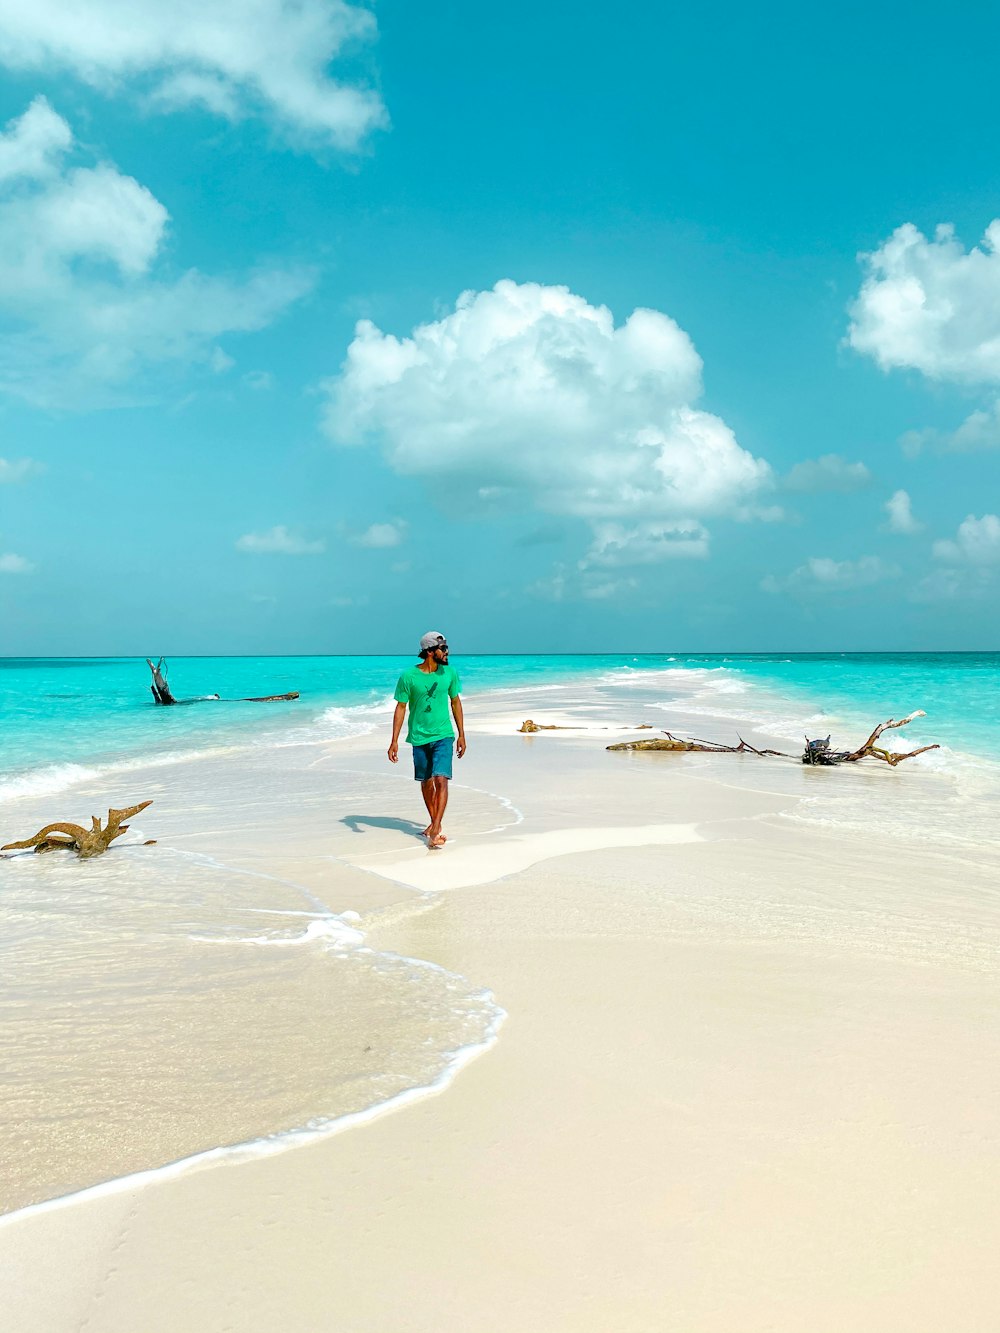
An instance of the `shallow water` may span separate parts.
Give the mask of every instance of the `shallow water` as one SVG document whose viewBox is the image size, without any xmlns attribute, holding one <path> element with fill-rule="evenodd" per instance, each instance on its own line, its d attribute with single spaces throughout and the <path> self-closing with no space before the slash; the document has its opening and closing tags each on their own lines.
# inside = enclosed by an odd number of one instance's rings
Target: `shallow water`
<svg viewBox="0 0 1000 1333">
<path fill-rule="evenodd" d="M 367 948 L 359 914 L 334 910 L 323 893 L 363 905 L 372 899 L 363 875 L 332 863 L 335 850 L 355 837 L 361 812 L 386 808 L 385 784 L 344 767 L 315 776 L 313 747 L 287 747 L 272 755 L 260 749 L 157 769 L 154 803 L 111 855 L 87 863 L 62 855 L 19 855 L 3 862 L 0 946 L 0 1059 L 6 1075 L 0 1087 L 0 1212 L 227 1145 L 245 1143 L 295 1130 L 316 1130 L 448 1077 L 458 1059 L 490 1041 L 502 1013 L 488 992 L 438 967 Z M 420 911 L 422 896 L 400 891 L 406 910 Z M 96 804 L 95 788 L 80 787 L 72 799 Z M 283 812 L 278 837 L 269 837 L 276 807 Z M 26 799 L 19 803 L 30 824 L 39 814 Z M 486 801 L 481 816 L 487 825 L 498 812 Z M 153 830 L 160 839 L 154 848 L 140 845 Z M 298 840 L 312 849 L 295 863 Z"/>
<path fill-rule="evenodd" d="M 227 1145 L 267 1142 L 298 1130 L 323 1132 L 347 1117 L 449 1079 L 461 1059 L 492 1042 L 503 1011 L 479 980 L 369 949 L 365 932 L 390 900 L 396 913 L 427 910 L 427 896 L 373 882 L 341 858 L 362 834 L 366 849 L 418 836 L 419 824 L 396 815 L 412 803 L 395 772 L 353 766 L 349 735 L 387 726 L 396 659 L 194 659 L 173 664 L 173 688 L 232 693 L 303 688 L 297 704 L 155 708 L 146 698 L 143 662 L 4 664 L 0 835 L 23 836 L 51 818 L 83 819 L 109 805 L 154 799 L 113 856 L 88 864 L 56 854 L 0 860 L 0 1112 L 1 1212 Z M 966 848 L 978 855 L 998 845 L 995 816 L 1000 770 L 984 753 L 997 728 L 998 656 L 681 659 L 662 657 L 457 660 L 474 724 L 478 705 L 544 721 L 547 712 L 675 729 L 680 716 L 713 739 L 734 740 L 738 730 L 774 738 L 793 758 L 713 760 L 712 776 L 738 784 L 807 798 L 782 818 L 881 831 L 899 840 L 901 864 L 920 841 Z M 857 744 L 877 719 L 921 706 L 930 714 L 893 738 L 899 748 L 942 738 L 947 746 L 904 766 L 804 771 L 796 758 L 803 734 L 834 734 L 834 744 Z M 471 830 L 502 831 L 520 818 L 499 792 L 464 790 L 463 819 Z M 676 763 L 675 756 L 636 755 L 626 763 Z"/>
<path fill-rule="evenodd" d="M 179 699 L 219 693 L 225 700 L 175 708 L 156 708 L 149 693 L 149 671 L 141 659 L 0 659 L 0 800 L 27 791 L 57 790 L 88 775 L 78 771 L 234 745 L 271 743 L 282 738 L 321 739 L 355 734 L 385 723 L 385 709 L 405 657 L 266 657 L 262 658 L 179 658 L 169 662 L 170 684 Z M 715 711 L 743 717 L 757 715 L 792 732 L 808 719 L 814 727 L 857 719 L 872 721 L 924 708 L 928 719 L 911 730 L 913 735 L 986 757 L 1000 749 L 1000 653 L 949 654 L 633 655 L 478 657 L 454 657 L 467 696 L 501 689 L 536 688 L 597 677 L 620 679 L 636 672 L 662 672 L 665 702 L 697 685 Z M 239 701 L 242 696 L 300 691 L 299 701 L 256 705 Z"/>
</svg>

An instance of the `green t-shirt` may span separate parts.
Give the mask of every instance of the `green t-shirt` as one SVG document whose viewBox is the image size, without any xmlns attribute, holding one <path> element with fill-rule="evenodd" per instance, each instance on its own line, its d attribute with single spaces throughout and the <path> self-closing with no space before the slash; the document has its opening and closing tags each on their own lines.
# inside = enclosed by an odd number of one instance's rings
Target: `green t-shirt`
<svg viewBox="0 0 1000 1333">
<path fill-rule="evenodd" d="M 408 704 L 408 728 L 406 740 L 410 745 L 421 745 L 454 736 L 448 701 L 460 694 L 460 683 L 457 671 L 449 665 L 439 665 L 435 672 L 425 672 L 418 666 L 410 667 L 402 673 L 397 684 L 394 697 L 397 702 Z"/>
</svg>

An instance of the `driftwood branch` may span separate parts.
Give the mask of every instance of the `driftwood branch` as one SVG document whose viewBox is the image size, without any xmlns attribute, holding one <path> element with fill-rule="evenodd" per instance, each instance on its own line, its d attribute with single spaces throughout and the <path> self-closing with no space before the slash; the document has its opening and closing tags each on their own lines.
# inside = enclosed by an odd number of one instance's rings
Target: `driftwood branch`
<svg viewBox="0 0 1000 1333">
<path fill-rule="evenodd" d="M 299 698 L 299 692 L 295 691 L 267 696 L 257 696 L 235 700 L 222 700 L 220 695 L 214 694 L 188 699 L 178 699 L 172 695 L 167 679 L 167 665 L 164 658 L 160 657 L 155 665 L 150 658 L 145 659 L 152 673 L 151 691 L 157 704 L 165 706 L 190 704 L 209 701 L 232 702 L 266 702 L 289 701 Z"/>
<path fill-rule="evenodd" d="M 894 767 L 904 760 L 940 747 L 936 744 L 924 746 L 909 752 L 895 752 L 879 747 L 875 744 L 884 731 L 905 726 L 915 718 L 925 716 L 923 710 L 917 710 L 898 721 L 891 719 L 878 725 L 861 747 L 852 751 L 834 751 L 830 749 L 830 737 L 819 740 L 806 739 L 806 745 L 801 757 L 803 764 L 826 766 L 854 762 L 868 757 L 879 759 Z M 738 745 L 730 745 L 693 738 L 681 739 L 665 731 L 661 737 L 616 743 L 605 748 L 616 751 L 649 751 L 727 753 L 748 753 L 763 757 L 768 756 L 790 758 L 795 757 L 772 749 L 758 749 L 738 736 Z"/>
<path fill-rule="evenodd" d="M 652 750 L 678 752 L 737 753 L 750 753 L 760 756 L 792 757 L 771 749 L 758 749 L 739 737 L 737 745 L 730 745 L 693 738 L 685 739 L 678 738 L 668 731 L 661 737 L 619 743 L 605 747 L 609 750 Z"/>
<path fill-rule="evenodd" d="M 556 724 L 539 724 L 530 719 L 526 719 L 518 730 L 519 733 L 528 734 L 546 730 L 575 729 L 579 730 L 581 727 L 568 726 Z"/>
<path fill-rule="evenodd" d="M 146 661 L 152 673 L 151 691 L 157 704 L 164 705 L 172 705 L 177 703 L 170 690 L 166 677 L 167 666 L 162 656 L 155 665 L 148 657 Z"/>
<path fill-rule="evenodd" d="M 31 838 L 1 846 L 0 851 L 7 851 L 32 849 L 37 853 L 60 849 L 73 849 L 84 859 L 103 854 L 114 840 L 126 832 L 129 826 L 125 821 L 131 818 L 153 803 L 149 800 L 125 809 L 109 809 L 106 826 L 102 827 L 100 819 L 92 815 L 91 830 L 86 830 L 81 825 L 65 822 L 58 822 L 47 825 Z"/>
<path fill-rule="evenodd" d="M 905 726 L 915 718 L 926 716 L 923 710 L 916 710 L 898 721 L 891 719 L 879 724 L 860 747 L 853 751 L 834 752 L 829 749 L 830 737 L 820 740 L 806 740 L 806 747 L 801 760 L 806 764 L 828 765 L 846 762 L 856 762 L 867 757 L 877 758 L 894 767 L 904 760 L 940 747 L 936 744 L 927 745 L 909 752 L 893 752 L 874 745 L 884 731 Z"/>
</svg>

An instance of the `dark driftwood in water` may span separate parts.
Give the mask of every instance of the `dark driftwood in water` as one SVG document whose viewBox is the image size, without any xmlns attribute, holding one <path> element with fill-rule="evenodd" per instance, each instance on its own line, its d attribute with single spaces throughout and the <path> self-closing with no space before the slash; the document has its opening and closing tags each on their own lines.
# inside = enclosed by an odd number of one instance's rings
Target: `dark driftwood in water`
<svg viewBox="0 0 1000 1333">
<path fill-rule="evenodd" d="M 80 857 L 85 859 L 103 854 L 114 840 L 126 832 L 129 826 L 125 821 L 148 807 L 153 802 L 149 800 L 125 809 L 109 809 L 107 823 L 103 829 L 98 816 L 92 816 L 92 827 L 88 831 L 80 825 L 66 822 L 57 822 L 46 826 L 31 838 L 0 847 L 0 851 L 24 850 L 31 848 L 37 853 L 60 849 L 75 850 Z"/>
<path fill-rule="evenodd" d="M 151 691 L 157 704 L 166 705 L 172 705 L 177 702 L 170 690 L 166 678 L 166 666 L 162 656 L 155 665 L 150 659 L 145 659 L 152 673 Z"/>
<path fill-rule="evenodd" d="M 825 766 L 848 762 L 855 762 L 868 757 L 877 758 L 894 767 L 904 760 L 941 747 L 937 744 L 928 745 L 909 752 L 894 752 L 875 746 L 876 742 L 884 731 L 905 726 L 915 718 L 927 715 L 922 710 L 917 710 L 897 721 L 890 719 L 878 725 L 858 750 L 836 752 L 829 749 L 830 736 L 822 740 L 811 740 L 806 737 L 806 747 L 802 757 L 803 764 Z"/>
<path fill-rule="evenodd" d="M 894 752 L 878 747 L 875 743 L 884 731 L 904 726 L 917 717 L 926 716 L 922 710 L 917 710 L 898 721 L 890 719 L 876 727 L 862 746 L 852 751 L 834 751 L 830 749 L 830 737 L 820 740 L 806 739 L 806 746 L 801 758 L 802 763 L 809 765 L 830 766 L 842 763 L 853 763 L 865 758 L 876 758 L 894 767 L 904 760 L 940 747 L 936 744 L 927 745 L 909 752 Z M 768 756 L 791 758 L 795 757 L 775 750 L 755 748 L 740 737 L 736 746 L 694 739 L 680 739 L 665 731 L 662 737 L 617 743 L 605 748 L 618 751 L 649 751 L 727 753 L 750 753 L 761 757 Z"/>
<path fill-rule="evenodd" d="M 222 700 L 218 694 L 203 696 L 196 698 L 179 700 L 172 695 L 167 679 L 167 666 L 162 656 L 155 665 L 150 659 L 145 659 L 152 673 L 151 691 L 156 703 L 162 705 L 187 705 L 199 702 L 213 701 L 228 702 L 267 702 L 288 701 L 300 698 L 297 691 L 265 696 L 257 696 L 235 700 Z"/>
</svg>

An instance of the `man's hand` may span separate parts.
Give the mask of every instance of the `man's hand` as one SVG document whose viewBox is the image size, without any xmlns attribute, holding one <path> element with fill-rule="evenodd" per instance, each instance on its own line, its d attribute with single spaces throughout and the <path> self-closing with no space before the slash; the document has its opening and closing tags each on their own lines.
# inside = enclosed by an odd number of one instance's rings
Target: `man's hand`
<svg viewBox="0 0 1000 1333">
<path fill-rule="evenodd" d="M 405 718 L 406 710 L 406 703 L 397 701 L 395 706 L 390 744 L 387 751 L 388 760 L 394 764 L 398 762 L 398 744 Z"/>
<path fill-rule="evenodd" d="M 466 754 L 467 744 L 464 734 L 460 733 L 457 738 L 457 742 L 456 749 L 458 758 L 462 758 Z"/>
</svg>

